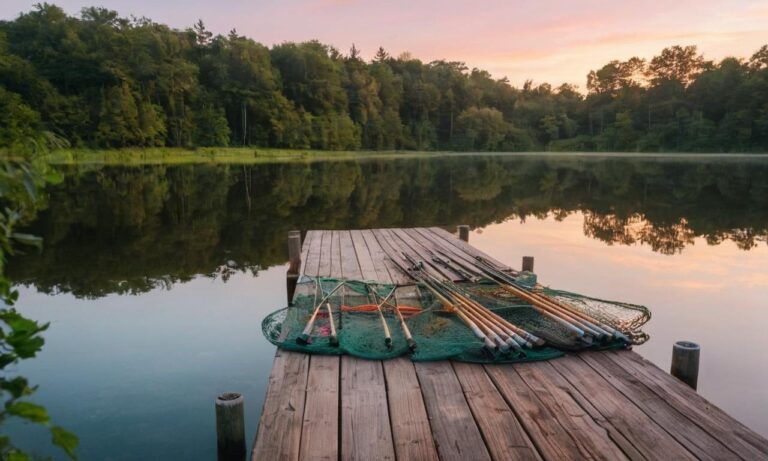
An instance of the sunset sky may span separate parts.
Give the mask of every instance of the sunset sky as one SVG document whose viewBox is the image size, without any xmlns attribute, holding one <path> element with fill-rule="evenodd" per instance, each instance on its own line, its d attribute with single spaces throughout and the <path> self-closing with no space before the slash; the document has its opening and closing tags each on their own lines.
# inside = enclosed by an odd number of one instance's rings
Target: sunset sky
<svg viewBox="0 0 768 461">
<path fill-rule="evenodd" d="M 463 61 L 469 66 L 488 70 L 496 77 L 506 76 L 517 87 L 530 78 L 537 82 L 547 81 L 555 85 L 566 82 L 584 87 L 587 73 L 614 59 L 626 59 L 633 56 L 650 58 L 665 46 L 696 44 L 709 60 L 732 55 L 747 57 L 768 41 L 768 2 L 747 0 L 733 1 L 696 0 L 625 2 L 543 0 L 538 2 L 501 0 L 465 2 L 450 0 L 435 1 L 277 0 L 171 0 L 167 1 L 137 0 L 54 0 L 70 14 L 77 14 L 82 6 L 93 3 L 116 10 L 122 15 L 146 16 L 177 28 L 186 28 L 201 17 L 212 32 L 225 34 L 234 27 L 240 33 L 268 45 L 288 41 L 319 40 L 346 52 L 353 42 L 367 60 L 380 45 L 394 56 L 406 51 L 425 61 L 440 59 Z M 3 0 L 0 6 L 0 18 L 13 20 L 20 12 L 29 10 L 34 2 L 27 0 Z"/>
</svg>

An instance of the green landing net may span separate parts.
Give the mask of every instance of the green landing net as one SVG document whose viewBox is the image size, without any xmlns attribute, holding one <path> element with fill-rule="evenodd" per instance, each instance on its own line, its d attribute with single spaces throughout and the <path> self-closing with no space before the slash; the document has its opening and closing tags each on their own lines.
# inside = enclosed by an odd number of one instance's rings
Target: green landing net
<svg viewBox="0 0 768 461">
<path fill-rule="evenodd" d="M 395 293 L 397 305 L 401 307 L 408 327 L 416 344 L 415 350 L 410 350 L 398 317 L 392 308 L 384 308 L 382 312 L 391 333 L 392 347 L 386 347 L 381 319 L 376 309 L 359 307 L 375 305 L 376 300 L 369 290 L 369 286 L 379 294 L 379 301 L 388 295 L 394 286 L 375 282 L 347 280 L 344 286 L 329 298 L 339 345 L 331 345 L 331 323 L 326 309 L 322 308 L 316 318 L 308 345 L 297 342 L 313 312 L 315 304 L 324 296 L 314 290 L 318 282 L 326 295 L 342 280 L 330 278 L 315 279 L 304 277 L 297 287 L 294 305 L 274 312 L 263 320 L 262 327 L 265 337 L 274 344 L 284 349 L 314 354 L 337 355 L 345 354 L 368 359 L 386 359 L 406 355 L 415 361 L 432 361 L 449 359 L 468 362 L 495 363 L 547 360 L 563 355 L 563 351 L 627 347 L 627 342 L 616 340 L 599 343 L 586 344 L 558 323 L 542 315 L 529 304 L 510 295 L 493 282 L 463 283 L 459 285 L 482 305 L 517 326 L 545 340 L 545 346 L 524 349 L 525 357 L 515 353 L 489 352 L 455 313 L 447 312 L 428 290 L 413 285 L 398 287 Z M 537 287 L 535 290 L 564 302 L 623 332 L 635 344 L 642 342 L 648 337 L 638 328 L 650 318 L 650 312 L 644 307 L 624 303 L 601 300 L 567 292 Z M 520 279 L 522 285 L 536 287 L 535 276 L 528 279 Z"/>
</svg>

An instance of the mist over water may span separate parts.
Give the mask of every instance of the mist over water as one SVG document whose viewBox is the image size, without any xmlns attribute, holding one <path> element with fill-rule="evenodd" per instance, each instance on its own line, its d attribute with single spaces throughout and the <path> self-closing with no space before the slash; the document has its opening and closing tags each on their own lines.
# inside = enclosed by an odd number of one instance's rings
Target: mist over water
<svg viewBox="0 0 768 461">
<path fill-rule="evenodd" d="M 768 392 L 762 385 L 768 378 L 761 356 L 768 343 L 759 326 L 768 320 L 765 305 L 768 282 L 768 158 L 679 158 L 665 159 L 478 155 L 462 157 L 408 158 L 252 165 L 106 166 L 85 165 L 61 167 L 66 179 L 46 190 L 46 203 L 28 230 L 45 238 L 45 250 L 11 260 L 9 274 L 21 287 L 19 308 L 32 318 L 52 322 L 42 354 L 19 368 L 40 388 L 35 399 L 49 408 L 53 419 L 81 436 L 81 459 L 211 459 L 215 454 L 213 399 L 220 392 L 233 390 L 245 393 L 248 439 L 254 436 L 275 348 L 261 337 L 260 319 L 285 304 L 284 279 L 287 230 L 428 226 L 471 225 L 470 243 L 515 267 L 523 255 L 534 255 L 540 283 L 590 295 L 648 305 L 654 316 L 646 328 L 652 339 L 635 350 L 667 370 L 674 340 L 688 339 L 703 345 L 699 392 L 757 431 L 767 435 Z M 27 447 L 42 446 L 47 434 L 15 426 L 14 437 Z"/>
</svg>

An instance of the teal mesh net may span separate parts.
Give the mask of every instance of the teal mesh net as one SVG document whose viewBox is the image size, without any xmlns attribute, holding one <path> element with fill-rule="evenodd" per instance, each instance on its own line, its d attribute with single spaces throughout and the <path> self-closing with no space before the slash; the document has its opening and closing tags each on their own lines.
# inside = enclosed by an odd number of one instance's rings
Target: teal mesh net
<svg viewBox="0 0 768 461">
<path fill-rule="evenodd" d="M 270 342 L 287 350 L 316 354 L 338 355 L 345 354 L 368 359 L 385 359 L 408 355 L 413 361 L 454 360 L 485 363 L 534 361 L 555 358 L 570 350 L 627 347 L 627 342 L 616 340 L 588 344 L 557 322 L 541 314 L 529 304 L 499 289 L 498 285 L 491 283 L 461 283 L 461 289 L 482 305 L 513 324 L 545 340 L 545 346 L 523 349 L 524 356 L 516 352 L 490 352 L 455 313 L 449 312 L 429 292 L 414 285 L 397 288 L 392 303 L 401 306 L 405 322 L 416 344 L 413 350 L 409 348 L 400 320 L 392 308 L 385 306 L 382 313 L 391 335 L 391 348 L 386 345 L 381 316 L 373 307 L 378 299 L 369 292 L 374 289 L 381 300 L 393 289 L 394 285 L 350 280 L 328 299 L 339 344 L 333 344 L 331 319 L 325 306 L 319 310 L 307 344 L 299 341 L 316 304 L 322 296 L 316 289 L 318 283 L 326 294 L 339 284 L 340 280 L 328 278 L 313 279 L 304 278 L 297 288 L 294 305 L 279 310 L 266 317 L 262 323 L 263 332 Z M 622 331 L 636 343 L 648 337 L 638 329 L 651 316 L 646 308 L 624 303 L 601 300 L 572 293 L 538 287 L 541 292 L 564 301 L 591 315 L 600 314 L 600 320 Z M 519 279 L 527 287 L 537 287 L 535 276 Z"/>
</svg>

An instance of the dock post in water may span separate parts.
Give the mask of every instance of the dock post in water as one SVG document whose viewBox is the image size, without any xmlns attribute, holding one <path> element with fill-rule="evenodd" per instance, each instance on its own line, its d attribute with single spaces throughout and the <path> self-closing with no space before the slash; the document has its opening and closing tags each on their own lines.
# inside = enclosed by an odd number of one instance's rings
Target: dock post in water
<svg viewBox="0 0 768 461">
<path fill-rule="evenodd" d="M 240 393 L 228 392 L 220 395 L 215 399 L 217 443 L 218 459 L 221 461 L 238 460 L 244 460 L 246 452 L 244 421 L 244 401 L 243 397 Z"/>
<path fill-rule="evenodd" d="M 462 241 L 468 242 L 469 234 L 469 226 L 467 225 L 461 225 L 457 226 L 459 237 Z"/>
<path fill-rule="evenodd" d="M 523 256 L 522 261 L 522 271 L 525 271 L 533 273 L 534 271 L 534 257 L 532 256 Z"/>
<path fill-rule="evenodd" d="M 299 230 L 291 230 L 288 234 L 288 243 L 289 265 L 286 276 L 287 298 L 288 305 L 291 305 L 299 275 L 300 265 L 301 267 L 301 235 Z"/>
<path fill-rule="evenodd" d="M 673 346 L 673 353 L 670 374 L 679 379 L 695 390 L 697 389 L 698 373 L 699 369 L 700 347 L 698 344 L 686 341 L 678 341 Z"/>
</svg>

